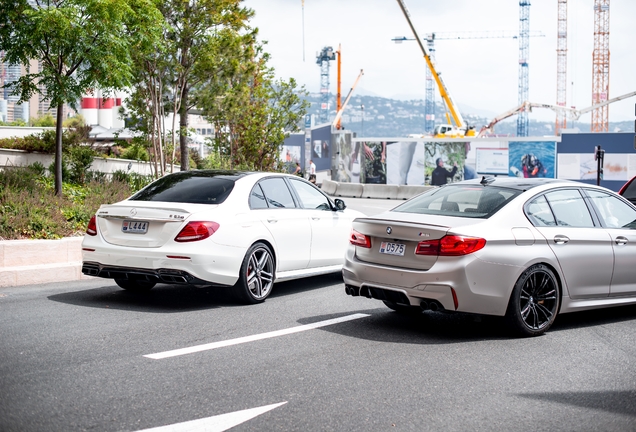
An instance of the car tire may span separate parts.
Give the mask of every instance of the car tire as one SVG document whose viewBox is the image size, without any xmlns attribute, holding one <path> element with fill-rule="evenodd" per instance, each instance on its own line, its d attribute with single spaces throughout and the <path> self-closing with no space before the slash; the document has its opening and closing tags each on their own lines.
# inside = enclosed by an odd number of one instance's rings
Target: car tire
<svg viewBox="0 0 636 432">
<path fill-rule="evenodd" d="M 394 311 L 404 315 L 417 315 L 421 313 L 422 309 L 417 306 L 411 306 L 399 305 L 393 302 L 389 301 L 382 301 L 386 306 Z"/>
<path fill-rule="evenodd" d="M 263 302 L 270 295 L 274 281 L 274 270 L 275 268 L 273 255 L 270 248 L 265 243 L 257 242 L 249 248 L 242 263 L 240 270 L 239 279 L 235 287 L 235 293 L 238 299 L 247 304 L 254 304 Z"/>
<path fill-rule="evenodd" d="M 553 271 L 544 264 L 536 264 L 525 270 L 516 282 L 512 292 L 506 314 L 506 319 L 511 328 L 517 335 L 526 336 L 537 336 L 542 334 L 550 328 L 555 319 L 560 307 L 561 295 L 558 281 Z"/>
<path fill-rule="evenodd" d="M 140 280 L 118 279 L 114 279 L 117 285 L 122 288 L 129 291 L 138 292 L 146 292 L 152 289 L 156 284 L 155 282 L 146 281 Z"/>
</svg>

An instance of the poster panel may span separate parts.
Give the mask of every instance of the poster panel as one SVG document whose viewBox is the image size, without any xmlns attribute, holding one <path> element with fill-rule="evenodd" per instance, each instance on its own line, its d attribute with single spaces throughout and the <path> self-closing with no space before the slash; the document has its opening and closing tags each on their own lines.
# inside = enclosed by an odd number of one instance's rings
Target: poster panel
<svg viewBox="0 0 636 432">
<path fill-rule="evenodd" d="M 462 142 L 427 142 L 425 145 L 425 185 L 440 186 L 449 183 L 460 181 L 464 179 L 464 166 L 466 158 L 466 143 Z"/>
<path fill-rule="evenodd" d="M 509 167 L 508 160 L 509 162 L 509 152 L 507 148 L 477 148 L 475 153 L 476 157 L 476 173 L 480 174 L 503 175 L 507 176 Z"/>
<path fill-rule="evenodd" d="M 334 144 L 334 164 L 335 172 L 332 176 L 332 180 L 343 183 L 360 183 L 360 165 L 357 152 L 352 144 L 351 133 L 341 131 L 333 134 Z"/>
<path fill-rule="evenodd" d="M 526 142 L 509 142 L 509 175 L 513 176 L 529 178 L 543 177 L 550 178 L 555 178 L 556 174 L 556 142 L 532 141 Z"/>
<path fill-rule="evenodd" d="M 361 141 L 356 143 L 356 147 L 354 150 L 357 155 L 357 159 L 360 163 L 360 183 L 369 184 L 387 184 L 387 162 L 386 158 L 387 152 L 387 145 L 394 142 L 378 141 Z"/>
<path fill-rule="evenodd" d="M 424 185 L 425 180 L 424 171 L 425 166 L 424 153 L 425 142 L 418 142 L 398 141 L 387 144 L 387 184 L 406 185 Z"/>
<path fill-rule="evenodd" d="M 598 164 L 592 153 L 560 153 L 558 156 L 558 178 L 576 180 L 596 180 Z M 604 156 L 603 171 L 603 180 L 626 181 L 632 178 L 636 173 L 636 155 L 627 153 L 608 153 L 606 152 Z"/>
</svg>

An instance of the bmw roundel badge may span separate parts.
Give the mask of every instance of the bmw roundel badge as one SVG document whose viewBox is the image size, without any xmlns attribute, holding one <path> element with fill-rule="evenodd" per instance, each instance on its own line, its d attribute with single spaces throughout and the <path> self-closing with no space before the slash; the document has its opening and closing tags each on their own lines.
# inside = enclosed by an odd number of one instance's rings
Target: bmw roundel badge
<svg viewBox="0 0 636 432">
<path fill-rule="evenodd" d="M 392 233 L 392 229 L 390 226 L 386 228 L 386 230 L 387 234 L 391 234 Z"/>
</svg>

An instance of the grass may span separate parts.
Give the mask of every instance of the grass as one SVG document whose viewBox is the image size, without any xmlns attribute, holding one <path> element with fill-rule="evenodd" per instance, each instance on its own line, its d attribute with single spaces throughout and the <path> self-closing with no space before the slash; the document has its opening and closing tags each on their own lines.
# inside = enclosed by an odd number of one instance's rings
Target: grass
<svg viewBox="0 0 636 432">
<path fill-rule="evenodd" d="M 63 196 L 55 196 L 53 178 L 46 175 L 40 167 L 21 167 L 0 171 L 0 240 L 23 239 L 55 239 L 65 237 L 83 235 L 89 221 L 101 204 L 113 203 L 124 199 L 131 195 L 142 186 L 137 182 L 133 185 L 121 176 L 114 180 L 92 181 L 83 185 L 63 183 Z"/>
</svg>

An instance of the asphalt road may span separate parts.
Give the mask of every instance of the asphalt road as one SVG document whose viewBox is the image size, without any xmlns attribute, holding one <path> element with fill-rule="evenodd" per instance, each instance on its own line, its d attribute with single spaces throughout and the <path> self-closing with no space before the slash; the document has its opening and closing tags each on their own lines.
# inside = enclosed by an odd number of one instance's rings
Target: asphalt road
<svg viewBox="0 0 636 432">
<path fill-rule="evenodd" d="M 103 279 L 0 289 L 0 431 L 133 431 L 170 426 L 161 430 L 210 430 L 261 431 L 384 431 L 388 430 L 511 431 L 636 431 L 636 306 L 561 315 L 547 335 L 526 339 L 510 338 L 501 319 L 431 312 L 415 316 L 402 316 L 375 300 L 346 296 L 341 278 L 337 274 L 277 284 L 267 302 L 249 307 L 236 304 L 227 289 L 176 287 L 161 284 L 147 294 L 130 293 Z M 359 205 L 376 206 L 390 205 L 369 200 Z M 358 209 L 358 203 L 347 199 L 348 206 Z"/>
</svg>

